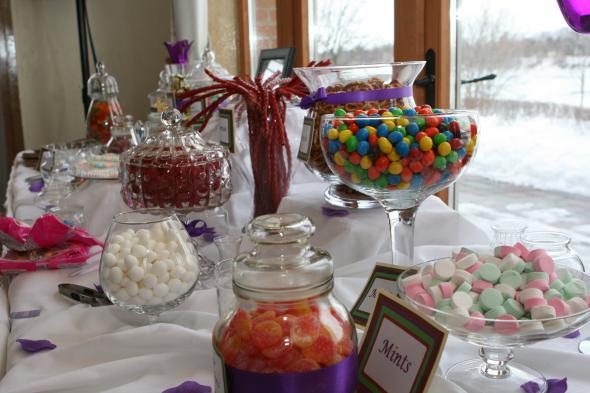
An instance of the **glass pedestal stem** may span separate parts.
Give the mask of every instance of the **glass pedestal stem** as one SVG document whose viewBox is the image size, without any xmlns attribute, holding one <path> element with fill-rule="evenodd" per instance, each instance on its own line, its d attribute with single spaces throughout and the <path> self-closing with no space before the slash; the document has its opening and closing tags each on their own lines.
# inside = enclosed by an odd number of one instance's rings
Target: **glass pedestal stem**
<svg viewBox="0 0 590 393">
<path fill-rule="evenodd" d="M 507 363 L 514 358 L 514 356 L 512 349 L 489 348 L 480 347 L 479 355 L 484 362 L 480 367 L 480 371 L 485 377 L 496 379 L 509 377 L 511 373 Z"/>
<path fill-rule="evenodd" d="M 385 207 L 388 216 L 391 236 L 392 262 L 397 265 L 410 266 L 414 264 L 414 223 L 418 206 L 402 210 Z"/>
</svg>

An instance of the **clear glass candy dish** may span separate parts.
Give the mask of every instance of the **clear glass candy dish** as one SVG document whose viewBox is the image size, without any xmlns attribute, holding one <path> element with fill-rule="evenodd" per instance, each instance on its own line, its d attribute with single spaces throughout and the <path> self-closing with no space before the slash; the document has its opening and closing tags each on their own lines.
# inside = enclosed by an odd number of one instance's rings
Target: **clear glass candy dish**
<svg viewBox="0 0 590 393">
<path fill-rule="evenodd" d="M 467 342 L 479 346 L 479 358 L 473 359 L 458 363 L 447 370 L 446 377 L 467 391 L 480 393 L 505 392 L 520 392 L 522 384 L 532 381 L 539 385 L 539 393 L 546 392 L 547 386 L 545 378 L 537 371 L 526 366 L 511 361 L 514 357 L 513 349 L 522 347 L 566 335 L 578 329 L 590 321 L 590 310 L 587 305 L 579 304 L 561 316 L 553 317 L 526 319 L 530 311 L 525 313 L 518 319 L 507 312 L 494 318 L 486 317 L 472 309 L 466 313 L 439 303 L 435 306 L 429 305 L 413 294 L 408 278 L 416 273 L 425 275 L 433 269 L 436 263 L 445 259 L 439 259 L 418 264 L 411 267 L 399 277 L 398 284 L 401 296 L 413 307 L 425 313 L 447 329 L 449 333 Z M 561 266 L 560 274 L 566 275 L 572 280 L 579 280 L 586 288 L 590 288 L 590 276 L 579 270 Z M 452 298 L 446 300 L 456 301 Z"/>
<path fill-rule="evenodd" d="M 161 117 L 166 129 L 158 135 L 149 137 L 145 142 L 128 150 L 121 155 L 121 167 L 122 195 L 125 202 L 130 208 L 162 208 L 188 211 L 195 208 L 207 208 L 220 206 L 229 199 L 232 189 L 230 178 L 230 164 L 228 151 L 221 146 L 207 143 L 196 132 L 184 130 L 181 125 L 182 115 L 177 109 L 171 109 L 164 112 Z"/>
</svg>

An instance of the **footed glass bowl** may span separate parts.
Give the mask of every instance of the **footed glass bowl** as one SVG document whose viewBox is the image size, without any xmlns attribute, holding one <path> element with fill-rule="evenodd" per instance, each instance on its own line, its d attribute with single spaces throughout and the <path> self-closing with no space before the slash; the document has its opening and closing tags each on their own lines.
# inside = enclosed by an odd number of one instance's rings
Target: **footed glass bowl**
<svg viewBox="0 0 590 393">
<path fill-rule="evenodd" d="M 357 116 L 342 110 L 341 116 L 329 115 L 322 116 L 321 131 L 321 147 L 327 164 L 339 181 L 351 188 L 375 199 L 387 211 L 391 232 L 393 263 L 408 266 L 413 262 L 413 225 L 417 208 L 425 199 L 456 181 L 474 157 L 478 146 L 478 121 L 475 112 L 432 110 L 428 107 L 419 109 L 423 114 L 419 114 L 413 109 L 390 108 L 386 110 L 370 110 Z"/>
<path fill-rule="evenodd" d="M 539 393 L 546 392 L 547 384 L 543 374 L 528 367 L 511 361 L 514 357 L 513 349 L 566 335 L 578 329 L 590 321 L 590 308 L 562 317 L 532 320 L 509 320 L 469 317 L 439 310 L 422 304 L 407 296 L 402 280 L 428 266 L 432 266 L 439 260 L 433 260 L 412 266 L 399 277 L 398 284 L 401 296 L 413 307 L 425 313 L 442 325 L 452 334 L 472 344 L 480 346 L 479 355 L 481 359 L 473 359 L 461 362 L 451 367 L 447 372 L 446 377 L 467 391 L 480 393 L 513 392 L 521 392 L 521 385 L 530 381 L 536 382 L 540 388 Z M 583 281 L 590 289 L 590 275 L 575 269 L 567 268 L 572 276 Z"/>
</svg>

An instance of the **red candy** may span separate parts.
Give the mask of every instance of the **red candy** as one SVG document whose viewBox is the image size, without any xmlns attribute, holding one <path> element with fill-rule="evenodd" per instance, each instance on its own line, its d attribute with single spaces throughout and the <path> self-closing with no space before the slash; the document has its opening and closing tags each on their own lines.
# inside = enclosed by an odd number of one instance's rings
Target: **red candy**
<svg viewBox="0 0 590 393">
<path fill-rule="evenodd" d="M 318 307 L 315 303 L 300 302 L 288 308 L 280 309 L 259 308 L 250 312 L 240 308 L 234 315 L 228 324 L 219 343 L 219 348 L 226 364 L 246 371 L 266 373 L 308 372 L 338 363 L 356 350 L 347 318 L 343 317 L 334 309 Z"/>
</svg>

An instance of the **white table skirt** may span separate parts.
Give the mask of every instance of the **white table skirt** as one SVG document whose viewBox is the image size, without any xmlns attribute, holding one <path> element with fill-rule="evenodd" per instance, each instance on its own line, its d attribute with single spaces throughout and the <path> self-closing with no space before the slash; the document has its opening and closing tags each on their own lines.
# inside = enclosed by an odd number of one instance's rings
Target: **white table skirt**
<svg viewBox="0 0 590 393">
<path fill-rule="evenodd" d="M 100 392 L 159 392 L 187 380 L 195 380 L 203 384 L 213 386 L 211 334 L 217 319 L 215 290 L 196 291 L 180 308 L 161 314 L 160 323 L 148 325 L 138 317 L 112 306 L 95 308 L 70 303 L 57 294 L 57 284 L 67 282 L 90 286 L 99 281 L 97 271 L 71 278 L 69 269 L 21 274 L 12 280 L 7 294 L 11 311 L 42 310 L 39 317 L 14 321 L 7 339 L 8 324 L 0 324 L 0 342 L 7 344 L 6 374 L 0 382 L 0 393 L 67 392 L 85 393 Z M 289 196 L 283 200 L 280 211 L 296 211 L 310 216 L 318 228 L 312 244 L 330 251 L 334 259 L 336 268 L 335 295 L 349 307 L 354 303 L 374 263 L 390 260 L 390 246 L 386 214 L 381 210 L 353 212 L 348 217 L 324 217 L 321 211 L 323 192 L 327 184 L 314 182 L 301 167 Z M 419 209 L 416 222 L 416 259 L 425 260 L 448 255 L 458 246 L 489 247 L 485 232 L 432 196 Z M 559 338 L 517 351 L 518 361 L 541 371 L 549 378 L 568 377 L 571 392 L 590 393 L 590 357 L 578 354 L 575 348 L 580 340 Z M 84 205 L 91 233 L 103 239 L 113 214 L 126 209 L 119 195 L 120 186 L 115 182 L 97 182 L 76 192 L 69 202 Z M 11 188 L 13 211 L 17 218 L 32 219 L 41 212 L 31 205 L 33 195 L 25 188 L 24 178 L 35 172 L 18 165 L 13 171 Z M 442 372 L 454 363 L 476 356 L 476 347 L 450 337 L 441 362 Z M 248 192 L 233 194 L 226 207 L 233 225 L 241 226 L 249 219 L 251 209 Z M 33 354 L 24 353 L 15 341 L 19 338 L 48 339 L 57 345 L 56 349 Z M 438 376 L 431 387 L 430 392 L 463 392 Z M 590 328 L 585 327 L 582 337 L 590 336 Z M 0 294 L 0 310 L 7 307 Z"/>
</svg>

